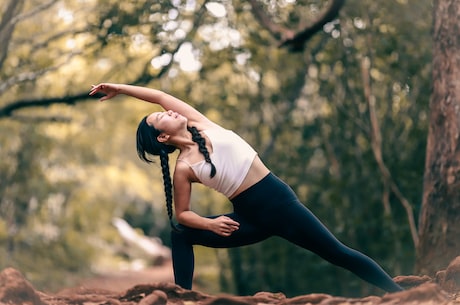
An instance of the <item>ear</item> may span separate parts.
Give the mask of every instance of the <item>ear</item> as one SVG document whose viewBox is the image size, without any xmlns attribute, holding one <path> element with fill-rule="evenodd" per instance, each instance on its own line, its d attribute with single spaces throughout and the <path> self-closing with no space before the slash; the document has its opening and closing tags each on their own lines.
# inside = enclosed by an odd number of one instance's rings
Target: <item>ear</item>
<svg viewBox="0 0 460 305">
<path fill-rule="evenodd" d="M 164 143 L 169 140 L 170 136 L 170 135 L 164 133 L 160 133 L 157 137 L 158 142 L 163 143 Z"/>
</svg>

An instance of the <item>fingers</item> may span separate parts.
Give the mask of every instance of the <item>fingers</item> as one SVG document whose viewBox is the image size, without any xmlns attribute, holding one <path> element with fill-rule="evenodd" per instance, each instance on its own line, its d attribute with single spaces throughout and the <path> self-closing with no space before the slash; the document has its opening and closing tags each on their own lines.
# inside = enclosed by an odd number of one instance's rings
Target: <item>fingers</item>
<svg viewBox="0 0 460 305">
<path fill-rule="evenodd" d="M 236 231 L 236 229 L 232 229 L 226 228 L 228 229 L 222 229 L 219 233 L 220 235 L 225 236 L 231 236 L 229 235 L 233 234 L 234 231 Z"/>
<path fill-rule="evenodd" d="M 239 229 L 239 223 L 228 217 L 224 216 L 222 216 L 222 222 L 220 223 L 219 230 L 220 231 L 219 233 L 224 236 L 229 236 L 235 231 Z"/>
<path fill-rule="evenodd" d="M 239 226 L 239 223 L 237 222 L 231 218 L 227 216 L 222 216 L 222 219 L 223 217 L 225 223 L 230 225 Z"/>
<path fill-rule="evenodd" d="M 106 91 L 110 91 L 112 89 L 113 91 L 113 86 L 111 84 L 105 83 L 100 83 L 102 84 L 95 85 L 91 85 L 90 94 L 91 92 Z"/>
<path fill-rule="evenodd" d="M 234 232 L 239 229 L 240 224 L 231 218 L 227 216 L 222 215 L 212 220 L 213 221 L 213 225 L 211 231 L 212 231 L 217 234 L 223 236 L 230 236 Z"/>
<path fill-rule="evenodd" d="M 100 90 L 104 88 L 102 84 L 98 84 L 100 85 L 91 85 L 91 89 L 89 93 L 89 95 L 93 95 L 99 91 Z"/>
<path fill-rule="evenodd" d="M 97 93 L 101 93 L 106 94 L 100 98 L 99 97 L 99 101 L 104 101 L 114 96 L 114 94 L 111 94 L 110 89 L 110 87 L 105 84 L 101 84 L 103 83 L 96 85 L 91 85 L 91 89 L 89 93 L 90 96 L 92 96 L 96 94 Z"/>
</svg>

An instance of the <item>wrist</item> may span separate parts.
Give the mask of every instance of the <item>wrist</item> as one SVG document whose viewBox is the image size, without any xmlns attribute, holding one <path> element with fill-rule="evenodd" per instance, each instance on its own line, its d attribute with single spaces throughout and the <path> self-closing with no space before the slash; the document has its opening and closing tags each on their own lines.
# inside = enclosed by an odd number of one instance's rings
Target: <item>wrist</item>
<svg viewBox="0 0 460 305">
<path fill-rule="evenodd" d="M 203 219 L 204 229 L 210 231 L 212 231 L 212 225 L 213 219 L 208 218 L 206 217 L 202 217 Z"/>
<path fill-rule="evenodd" d="M 116 89 L 117 94 L 123 94 L 128 95 L 127 91 L 128 91 L 125 84 L 116 84 L 115 87 L 115 91 Z"/>
</svg>

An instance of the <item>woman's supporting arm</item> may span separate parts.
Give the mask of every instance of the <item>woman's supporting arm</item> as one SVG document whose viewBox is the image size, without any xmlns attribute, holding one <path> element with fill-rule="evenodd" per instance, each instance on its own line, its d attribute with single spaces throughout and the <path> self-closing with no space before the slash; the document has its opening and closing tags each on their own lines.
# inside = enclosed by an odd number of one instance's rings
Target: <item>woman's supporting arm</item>
<svg viewBox="0 0 460 305">
<path fill-rule="evenodd" d="M 233 232 L 239 228 L 239 223 L 226 216 L 220 216 L 216 218 L 211 218 L 203 217 L 197 214 L 190 209 L 191 180 L 188 174 L 190 169 L 187 165 L 180 163 L 176 165 L 174 176 L 174 197 L 175 209 L 177 221 L 181 224 L 192 228 L 211 231 L 219 235 L 226 236 L 230 236 Z"/>
</svg>

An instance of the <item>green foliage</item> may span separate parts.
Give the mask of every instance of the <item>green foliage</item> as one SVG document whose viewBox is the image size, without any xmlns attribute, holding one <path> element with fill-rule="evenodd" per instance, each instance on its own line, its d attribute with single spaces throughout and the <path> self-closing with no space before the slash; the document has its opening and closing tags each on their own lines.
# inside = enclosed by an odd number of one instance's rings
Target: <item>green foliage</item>
<svg viewBox="0 0 460 305">
<path fill-rule="evenodd" d="M 190 8 L 185 1 L 135 1 L 93 0 L 80 2 L 61 1 L 26 18 L 17 24 L 6 59 L 1 63 L 0 108 L 23 99 L 44 99 L 86 92 L 91 84 L 101 81 L 134 82 L 146 70 L 147 81 L 162 68 L 159 59 L 167 59 L 185 38 L 194 51 L 195 59 L 174 57 L 166 74 L 147 85 L 166 90 L 194 105 L 214 120 L 237 131 L 257 149 L 267 165 L 294 188 L 300 198 L 344 243 L 373 257 L 392 275 L 411 274 L 414 252 L 406 212 L 383 178 L 372 150 L 370 111 L 364 92 L 361 64 L 369 63 L 370 85 L 382 139 L 382 156 L 392 178 L 418 215 L 421 199 L 430 79 L 430 3 L 426 1 L 347 1 L 338 20 L 328 25 L 307 43 L 303 52 L 293 53 L 277 47 L 266 30 L 256 21 L 246 1 L 220 1 L 228 14 L 219 18 L 207 12 L 198 20 L 198 5 Z M 134 135 L 137 122 L 156 107 L 120 97 L 101 104 L 92 100 L 74 105 L 23 109 L 0 121 L 0 244 L 0 267 L 15 266 L 41 287 L 55 289 L 73 276 L 85 275 L 95 268 L 102 255 L 113 256 L 122 243 L 111 222 L 113 217 L 124 217 L 134 226 L 169 243 L 160 165 L 148 166 L 137 160 Z M 222 291 L 249 295 L 261 290 L 280 291 L 292 296 L 313 291 L 353 296 L 376 292 L 352 275 L 281 239 L 273 238 L 259 244 L 226 252 L 204 249 L 197 251 L 197 280 L 202 288 L 217 291 L 216 282 L 220 282 Z M 318 15 L 327 1 L 280 2 L 264 6 L 269 15 L 282 25 L 294 29 Z M 227 200 L 204 187 L 194 186 L 192 206 L 201 215 L 222 213 L 232 209 Z M 185 65 L 197 61 L 202 65 L 199 70 L 185 71 Z M 36 1 L 25 1 L 24 12 L 30 12 Z"/>
<path fill-rule="evenodd" d="M 2 152 L 3 156 L 12 158 L 15 162 L 1 165 L 9 167 L 2 171 L 2 183 L 0 209 L 2 216 L 2 225 L 0 242 L 3 254 L 0 263 L 1 268 L 12 266 L 24 271 L 40 287 L 52 288 L 58 285 L 62 285 L 68 277 L 62 271 L 73 273 L 81 271 L 86 271 L 92 249 L 82 242 L 77 230 L 66 224 L 62 217 L 62 206 L 65 200 L 61 188 L 66 189 L 65 185 L 59 183 L 55 184 L 46 179 L 43 164 L 44 157 L 50 154 L 50 141 L 30 125 L 4 124 L 5 130 L 11 131 L 2 135 L 2 143 L 6 144 L 12 139 L 6 139 L 7 135 L 16 134 L 15 145 L 5 146 Z"/>
</svg>

